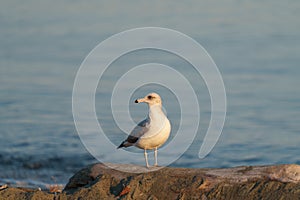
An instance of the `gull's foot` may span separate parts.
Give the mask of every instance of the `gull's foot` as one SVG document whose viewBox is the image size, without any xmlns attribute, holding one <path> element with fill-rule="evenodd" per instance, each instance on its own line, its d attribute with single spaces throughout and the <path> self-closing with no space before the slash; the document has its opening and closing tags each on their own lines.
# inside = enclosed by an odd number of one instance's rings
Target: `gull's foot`
<svg viewBox="0 0 300 200">
<path fill-rule="evenodd" d="M 149 166 L 150 165 L 146 166 L 145 167 L 150 170 L 154 168 L 159 167 L 158 165 L 153 165 Z"/>
</svg>

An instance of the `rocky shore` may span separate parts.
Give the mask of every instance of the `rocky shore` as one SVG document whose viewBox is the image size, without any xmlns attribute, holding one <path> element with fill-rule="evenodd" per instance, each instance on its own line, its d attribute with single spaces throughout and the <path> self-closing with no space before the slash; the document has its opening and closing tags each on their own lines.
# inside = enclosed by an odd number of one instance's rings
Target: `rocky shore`
<svg viewBox="0 0 300 200">
<path fill-rule="evenodd" d="M 300 166 L 295 164 L 285 165 L 259 166 L 249 166 L 219 169 L 198 169 L 165 167 L 158 170 L 154 168 L 149 170 L 142 166 L 119 164 L 105 164 L 98 163 L 87 167 L 79 171 L 70 179 L 68 183 L 62 191 L 54 188 L 50 191 L 43 191 L 36 189 L 17 188 L 6 186 L 0 186 L 0 200 L 5 199 L 73 199 L 78 199 L 82 200 L 89 199 L 204 199 L 245 199 L 300 199 Z M 122 172 L 121 169 L 127 169 L 135 172 Z"/>
</svg>

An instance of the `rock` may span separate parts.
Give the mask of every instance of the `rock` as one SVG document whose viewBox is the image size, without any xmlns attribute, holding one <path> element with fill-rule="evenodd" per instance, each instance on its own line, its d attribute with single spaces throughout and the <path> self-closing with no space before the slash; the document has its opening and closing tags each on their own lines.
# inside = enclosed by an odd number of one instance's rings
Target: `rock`
<svg viewBox="0 0 300 200">
<path fill-rule="evenodd" d="M 39 199 L 47 200 L 51 200 L 55 199 L 55 194 L 52 194 L 45 192 L 37 190 L 28 189 L 24 188 L 12 188 L 8 187 L 7 189 L 0 191 L 0 200 L 14 200 L 18 199 L 31 200 L 41 200 Z"/>
<path fill-rule="evenodd" d="M 2 185 L 0 185 L 0 190 L 2 190 L 8 188 L 8 185 L 6 184 Z"/>
<path fill-rule="evenodd" d="M 26 191 L 16 188 L 7 188 L 0 191 L 0 199 L 82 199 L 80 200 L 89 199 L 200 199 L 204 200 L 217 199 L 300 199 L 300 165 L 294 165 L 251 166 L 220 169 L 203 169 L 175 168 L 167 167 L 156 170 L 157 168 L 148 169 L 142 166 L 119 164 L 105 164 L 98 163 L 87 167 L 76 173 L 65 187 L 62 193 L 55 194 L 43 191 Z M 124 168 L 126 172 L 118 171 Z"/>
<path fill-rule="evenodd" d="M 128 170 L 129 167 L 135 171 L 148 170 L 141 166 L 117 164 L 109 164 L 105 165 L 99 163 L 88 167 L 80 171 L 74 175 L 64 189 L 66 193 L 85 197 L 94 193 L 91 188 L 95 188 L 98 192 L 101 198 L 114 198 L 125 197 L 125 199 L 192 199 L 190 198 L 200 199 L 277 199 L 281 198 L 286 199 L 300 199 L 300 165 L 254 166 L 229 168 L 223 169 L 204 169 L 172 168 L 166 167 L 156 171 L 151 170 L 146 173 L 131 173 L 119 171 L 111 168 L 123 169 Z"/>
</svg>

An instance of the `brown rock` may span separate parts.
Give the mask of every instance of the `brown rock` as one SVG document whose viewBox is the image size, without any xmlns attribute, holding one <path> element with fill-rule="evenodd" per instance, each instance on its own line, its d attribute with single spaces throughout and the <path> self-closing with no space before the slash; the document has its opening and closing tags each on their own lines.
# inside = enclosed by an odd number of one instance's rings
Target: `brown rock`
<svg viewBox="0 0 300 200">
<path fill-rule="evenodd" d="M 79 199 L 83 200 L 88 199 L 200 199 L 204 200 L 213 199 L 278 199 L 300 199 L 300 165 L 280 165 L 266 166 L 240 167 L 221 169 L 202 169 L 172 168 L 168 167 L 155 170 L 157 168 L 148 169 L 142 166 L 119 164 L 108 164 L 106 165 L 98 163 L 87 167 L 79 171 L 72 177 L 62 193 L 57 194 L 41 191 L 24 190 L 17 188 L 7 188 L 0 191 L 0 199 Z M 126 172 L 118 171 L 124 168 Z"/>
<path fill-rule="evenodd" d="M 103 164 L 96 164 L 90 166 L 74 175 L 66 186 L 64 191 L 70 194 L 75 192 L 84 196 L 93 191 L 85 188 L 96 187 L 101 198 L 112 198 L 125 197 L 125 199 L 206 199 L 276 199 L 280 198 L 289 199 L 298 199 L 300 196 L 300 166 L 298 165 L 257 166 L 228 168 L 224 169 L 196 169 L 170 168 L 168 167 L 155 171 L 153 169 L 146 173 L 122 172 L 111 168 L 124 169 L 128 172 L 130 168 L 135 168 L 131 171 L 148 171 L 144 167 L 132 165 L 112 164 L 108 164 L 110 167 Z M 126 194 L 121 193 L 126 189 Z M 82 184 L 85 181 L 86 185 Z"/>
</svg>

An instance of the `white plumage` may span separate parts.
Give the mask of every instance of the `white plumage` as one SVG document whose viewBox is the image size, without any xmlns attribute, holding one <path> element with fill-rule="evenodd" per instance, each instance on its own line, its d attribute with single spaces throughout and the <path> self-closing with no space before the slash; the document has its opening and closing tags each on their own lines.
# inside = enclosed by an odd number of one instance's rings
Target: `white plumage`
<svg viewBox="0 0 300 200">
<path fill-rule="evenodd" d="M 139 103 L 144 102 L 148 104 L 149 108 L 149 112 L 147 118 L 139 123 L 132 131 L 126 140 L 122 142 L 118 148 L 124 147 L 135 146 L 139 148 L 144 149 L 144 154 L 147 168 L 149 167 L 147 154 L 147 150 L 154 149 L 155 161 L 155 166 L 157 166 L 157 148 L 164 144 L 167 140 L 170 134 L 171 128 L 170 122 L 162 110 L 162 103 L 161 98 L 158 94 L 154 93 L 150 93 L 143 98 L 135 100 L 135 103 Z"/>
</svg>

